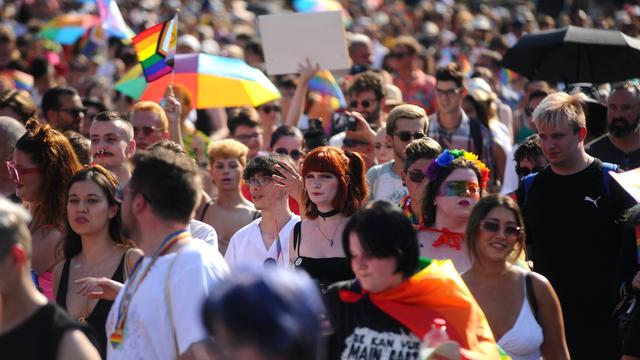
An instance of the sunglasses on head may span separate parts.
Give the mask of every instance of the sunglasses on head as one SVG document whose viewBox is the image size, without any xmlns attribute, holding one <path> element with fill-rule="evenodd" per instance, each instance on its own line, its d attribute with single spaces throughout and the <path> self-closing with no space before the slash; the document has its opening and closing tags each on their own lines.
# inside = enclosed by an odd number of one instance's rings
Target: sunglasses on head
<svg viewBox="0 0 640 360">
<path fill-rule="evenodd" d="M 401 141 L 406 142 L 412 139 L 421 139 L 427 136 L 422 132 L 421 131 L 412 133 L 408 131 L 399 131 L 394 134 L 394 135 L 398 137 Z"/>
<path fill-rule="evenodd" d="M 281 111 L 281 107 L 277 105 L 264 105 L 259 108 L 264 112 L 264 113 L 269 114 L 272 112 L 279 112 Z"/>
<path fill-rule="evenodd" d="M 423 171 L 417 170 L 413 170 L 407 173 L 408 177 L 409 180 L 415 183 L 419 183 L 423 181 L 426 176 Z"/>
<path fill-rule="evenodd" d="M 537 173 L 543 170 L 543 167 L 536 166 L 531 169 L 524 167 L 516 166 L 516 172 L 519 177 L 523 177 L 533 173 Z"/>
<path fill-rule="evenodd" d="M 74 117 L 78 117 L 81 115 L 79 114 L 84 114 L 87 112 L 87 108 L 85 107 L 81 107 L 79 108 L 63 109 L 59 109 L 56 111 L 60 112 L 64 112 L 68 113 Z"/>
<path fill-rule="evenodd" d="M 469 181 L 446 181 L 441 187 L 438 196 L 471 196 L 479 194 L 480 188 L 477 182 Z"/>
<path fill-rule="evenodd" d="M 348 138 L 344 138 L 343 141 L 343 146 L 348 148 L 353 147 L 360 145 L 367 145 L 370 143 L 368 142 L 355 139 Z"/>
<path fill-rule="evenodd" d="M 138 136 L 141 132 L 144 136 L 149 136 L 153 134 L 155 132 L 165 130 L 163 129 L 152 126 L 145 126 L 137 127 L 133 127 L 134 132 L 134 136 Z"/>
<path fill-rule="evenodd" d="M 358 100 L 352 100 L 349 105 L 350 105 L 350 108 L 358 108 L 359 103 L 360 104 L 362 108 L 369 108 L 369 106 L 371 106 L 375 100 L 363 100 L 359 102 Z"/>
<path fill-rule="evenodd" d="M 276 148 L 275 151 L 276 153 L 289 156 L 290 157 L 295 161 L 299 160 L 304 154 L 300 151 L 296 149 L 289 151 L 285 148 Z"/>
<path fill-rule="evenodd" d="M 516 238 L 521 234 L 522 228 L 514 225 L 508 225 L 502 226 L 499 222 L 492 220 L 485 220 L 481 222 L 481 228 L 488 232 L 494 233 L 498 233 L 502 227 L 505 237 Z"/>
</svg>

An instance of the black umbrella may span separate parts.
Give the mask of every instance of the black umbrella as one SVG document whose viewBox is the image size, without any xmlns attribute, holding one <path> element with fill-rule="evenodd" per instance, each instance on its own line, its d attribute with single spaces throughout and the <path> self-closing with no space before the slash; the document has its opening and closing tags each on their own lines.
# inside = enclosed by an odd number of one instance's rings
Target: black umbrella
<svg viewBox="0 0 640 360">
<path fill-rule="evenodd" d="M 516 72 L 532 80 L 545 80 L 553 83 L 560 82 L 569 83 L 586 82 L 597 84 L 626 80 L 631 78 L 640 77 L 640 40 L 629 37 L 618 31 L 593 29 L 571 26 L 564 28 L 525 35 L 511 48 L 507 52 L 502 61 L 503 66 Z"/>
</svg>

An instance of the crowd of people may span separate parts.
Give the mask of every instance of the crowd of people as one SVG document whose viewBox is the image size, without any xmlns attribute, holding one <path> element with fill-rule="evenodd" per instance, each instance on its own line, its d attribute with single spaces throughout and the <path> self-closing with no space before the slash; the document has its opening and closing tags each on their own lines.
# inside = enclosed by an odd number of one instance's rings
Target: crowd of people
<svg viewBox="0 0 640 360">
<path fill-rule="evenodd" d="M 73 45 L 61 45 L 40 35 L 44 25 L 56 15 L 94 13 L 101 1 L 36 1 L 0 2 L 0 158 L 8 169 L 0 173 L 0 358 L 12 359 L 418 359 L 423 358 L 510 359 L 640 359 L 640 214 L 638 202 L 610 175 L 640 168 L 640 86 L 636 79 L 606 84 L 559 84 L 523 77 L 500 66 L 504 53 L 526 34 L 571 25 L 619 30 L 632 37 L 640 36 L 640 5 L 599 2 L 520 2 L 506 5 L 479 1 L 423 0 L 341 1 L 351 68 L 332 72 L 347 101 L 339 107 L 309 84 L 320 69 L 312 58 L 299 65 L 299 73 L 270 77 L 282 97 L 258 106 L 200 109 L 188 87 L 174 83 L 159 102 L 134 99 L 114 87 L 138 62 L 132 45 L 113 36 L 91 49 L 88 34 Z M 127 24 L 136 32 L 172 17 L 176 6 L 181 7 L 177 53 L 203 53 L 240 59 L 266 73 L 264 50 L 256 28 L 257 16 L 296 10 L 298 1 L 121 1 L 116 2 Z M 33 76 L 33 84 L 23 89 L 12 76 L 17 72 Z"/>
</svg>

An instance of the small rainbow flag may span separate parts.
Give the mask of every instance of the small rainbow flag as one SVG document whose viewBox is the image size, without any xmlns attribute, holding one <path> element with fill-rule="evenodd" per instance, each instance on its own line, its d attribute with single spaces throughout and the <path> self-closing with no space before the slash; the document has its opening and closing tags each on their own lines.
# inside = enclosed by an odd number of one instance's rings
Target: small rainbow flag
<svg viewBox="0 0 640 360">
<path fill-rule="evenodd" d="M 173 70 L 174 62 L 174 58 L 176 51 L 177 25 L 177 16 L 170 20 L 156 25 L 145 30 L 141 33 L 135 36 L 132 41 L 143 70 L 147 82 L 151 82 L 169 73 Z"/>
<path fill-rule="evenodd" d="M 30 91 L 33 87 L 34 81 L 32 75 L 23 72 L 18 70 L 7 70 L 1 72 L 0 76 L 4 77 L 9 80 L 10 84 L 13 88 L 25 90 Z"/>
<path fill-rule="evenodd" d="M 460 54 L 459 57 L 459 63 L 461 68 L 462 74 L 463 72 L 464 77 L 469 78 L 471 75 L 473 69 L 466 55 L 464 54 Z"/>
<path fill-rule="evenodd" d="M 330 99 L 329 103 L 333 109 L 345 108 L 347 105 L 343 92 L 330 71 L 326 70 L 321 70 L 309 81 L 309 91 L 315 91 Z"/>
<path fill-rule="evenodd" d="M 514 74 L 511 70 L 504 68 L 501 69 L 500 78 L 501 84 L 504 86 L 509 85 L 514 79 Z"/>
</svg>

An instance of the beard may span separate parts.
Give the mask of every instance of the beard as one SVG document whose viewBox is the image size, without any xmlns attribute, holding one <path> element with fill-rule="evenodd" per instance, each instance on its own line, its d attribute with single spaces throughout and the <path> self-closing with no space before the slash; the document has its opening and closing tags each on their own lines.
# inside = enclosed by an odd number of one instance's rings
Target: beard
<svg viewBox="0 0 640 360">
<path fill-rule="evenodd" d="M 122 225 L 121 232 L 124 238 L 129 239 L 135 242 L 135 240 L 139 231 L 139 225 L 136 218 L 130 214 L 125 215 L 124 212 L 121 212 L 122 221 Z"/>
<path fill-rule="evenodd" d="M 615 118 L 610 121 L 607 125 L 608 130 L 610 134 L 614 137 L 618 138 L 622 138 L 628 136 L 637 131 L 640 125 L 640 114 L 632 123 L 628 122 L 626 118 Z"/>
</svg>

